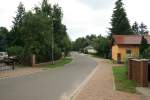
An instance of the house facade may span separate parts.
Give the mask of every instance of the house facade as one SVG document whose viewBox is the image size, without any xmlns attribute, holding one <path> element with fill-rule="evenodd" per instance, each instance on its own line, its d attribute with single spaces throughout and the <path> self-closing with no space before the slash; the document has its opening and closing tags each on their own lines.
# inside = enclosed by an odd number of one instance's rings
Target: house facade
<svg viewBox="0 0 150 100">
<path fill-rule="evenodd" d="M 118 62 L 119 63 L 124 62 L 126 61 L 128 57 L 138 57 L 139 55 L 139 50 L 140 52 L 139 48 L 141 41 L 142 36 L 138 35 L 113 35 L 114 42 L 112 48 L 112 58 L 113 60 Z M 147 40 L 148 44 L 150 44 L 150 36 L 146 35 L 148 36 L 144 36 Z"/>
<path fill-rule="evenodd" d="M 97 53 L 97 52 L 94 48 L 94 47 L 90 45 L 84 48 L 84 52 L 88 51 L 86 52 L 90 53 Z"/>
</svg>

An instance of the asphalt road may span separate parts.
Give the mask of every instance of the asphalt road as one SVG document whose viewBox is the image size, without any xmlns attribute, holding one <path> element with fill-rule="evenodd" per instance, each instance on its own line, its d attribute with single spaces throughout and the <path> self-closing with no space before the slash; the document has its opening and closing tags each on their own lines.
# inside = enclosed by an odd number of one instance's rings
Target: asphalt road
<svg viewBox="0 0 150 100">
<path fill-rule="evenodd" d="M 0 100 L 64 100 L 79 86 L 96 66 L 96 62 L 92 59 L 89 57 L 82 55 L 84 54 L 73 53 L 72 55 L 74 59 L 73 62 L 63 67 L 56 68 L 51 70 L 47 70 L 29 75 L 13 78 L 0 79 Z"/>
</svg>

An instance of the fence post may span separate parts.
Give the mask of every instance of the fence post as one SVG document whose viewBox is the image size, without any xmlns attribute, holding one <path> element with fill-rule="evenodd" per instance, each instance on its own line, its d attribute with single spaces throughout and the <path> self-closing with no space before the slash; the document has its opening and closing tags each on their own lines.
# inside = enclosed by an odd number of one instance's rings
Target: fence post
<svg viewBox="0 0 150 100">
<path fill-rule="evenodd" d="M 148 60 L 144 59 L 142 61 L 141 59 L 140 66 L 140 85 L 143 86 L 148 86 Z"/>
<path fill-rule="evenodd" d="M 130 79 L 131 81 L 132 77 L 132 58 L 128 58 L 128 79 Z"/>
<path fill-rule="evenodd" d="M 35 54 L 32 54 L 31 59 L 31 66 L 34 67 L 36 63 Z"/>
</svg>

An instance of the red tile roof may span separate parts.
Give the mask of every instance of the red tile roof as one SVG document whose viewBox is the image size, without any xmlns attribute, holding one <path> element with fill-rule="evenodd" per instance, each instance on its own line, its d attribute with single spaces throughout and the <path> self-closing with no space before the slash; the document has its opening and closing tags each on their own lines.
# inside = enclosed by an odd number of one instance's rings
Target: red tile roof
<svg viewBox="0 0 150 100">
<path fill-rule="evenodd" d="M 141 42 L 141 40 L 142 36 L 138 35 L 113 35 L 114 40 L 114 44 L 140 44 Z M 145 35 L 147 36 L 143 36 L 147 39 L 149 45 L 150 43 L 150 35 Z"/>
</svg>

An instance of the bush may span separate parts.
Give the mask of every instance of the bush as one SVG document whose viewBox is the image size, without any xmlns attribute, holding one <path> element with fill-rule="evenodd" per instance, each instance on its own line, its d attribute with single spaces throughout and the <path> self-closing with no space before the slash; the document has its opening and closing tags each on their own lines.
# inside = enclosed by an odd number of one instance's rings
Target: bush
<svg viewBox="0 0 150 100">
<path fill-rule="evenodd" d="M 150 59 L 150 46 L 149 48 L 145 50 L 145 54 L 144 57 L 148 59 Z"/>
<path fill-rule="evenodd" d="M 9 56 L 18 56 L 22 53 L 23 49 L 22 47 L 18 46 L 12 46 L 14 47 L 9 47 L 7 50 Z"/>
<path fill-rule="evenodd" d="M 54 50 L 54 60 L 57 60 L 61 58 L 62 56 L 61 49 L 57 47 L 55 47 Z"/>
<path fill-rule="evenodd" d="M 23 47 L 17 46 L 14 46 L 7 48 L 8 55 L 11 56 L 16 56 L 18 62 L 20 63 L 23 55 L 23 49 L 24 51 Z"/>
<path fill-rule="evenodd" d="M 98 39 L 93 42 L 93 45 L 96 50 L 97 50 L 97 54 L 102 57 L 107 58 L 108 58 L 109 54 L 110 47 L 109 49 L 110 45 L 109 47 L 110 43 L 109 45 L 109 39 L 104 37 L 99 37 Z"/>
</svg>

